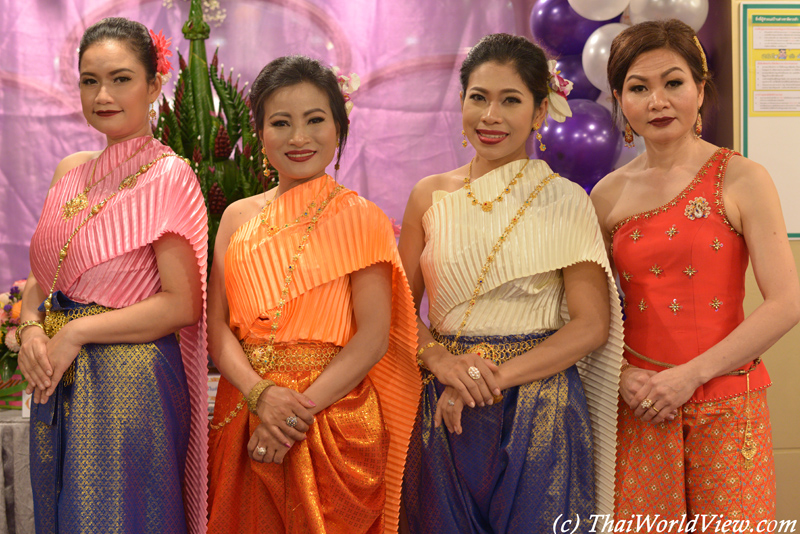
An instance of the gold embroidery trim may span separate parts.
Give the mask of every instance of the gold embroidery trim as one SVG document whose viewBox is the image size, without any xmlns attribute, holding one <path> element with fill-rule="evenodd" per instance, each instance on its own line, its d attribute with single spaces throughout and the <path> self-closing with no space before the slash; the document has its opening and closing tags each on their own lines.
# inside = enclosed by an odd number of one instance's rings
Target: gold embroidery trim
<svg viewBox="0 0 800 534">
<path fill-rule="evenodd" d="M 66 313 L 62 311 L 56 311 L 50 310 L 49 315 L 50 319 L 46 333 L 51 338 L 62 328 L 69 322 L 82 317 L 101 314 L 113 310 L 109 308 L 99 305 L 94 304 L 76 309 L 71 312 L 68 318 Z M 68 386 L 74 383 L 75 377 L 75 359 L 63 374 L 61 381 L 64 386 Z"/>
<path fill-rule="evenodd" d="M 728 218 L 723 199 L 722 192 L 723 186 L 728 164 L 731 158 L 739 153 L 732 151 L 726 151 L 725 153 L 715 180 L 715 203 L 718 207 L 717 213 L 721 216 L 724 224 L 733 232 L 738 236 L 742 235 L 733 227 Z"/>
<path fill-rule="evenodd" d="M 614 225 L 610 234 L 610 239 L 612 239 L 617 231 L 623 226 L 632 220 L 637 220 L 641 218 L 648 219 L 653 216 L 667 211 L 677 205 L 682 200 L 702 182 L 702 178 L 706 175 L 708 171 L 720 157 L 720 154 L 724 154 L 727 149 L 723 148 L 718 148 L 702 166 L 693 179 L 681 193 L 665 204 L 657 208 L 629 216 L 621 220 Z"/>
</svg>

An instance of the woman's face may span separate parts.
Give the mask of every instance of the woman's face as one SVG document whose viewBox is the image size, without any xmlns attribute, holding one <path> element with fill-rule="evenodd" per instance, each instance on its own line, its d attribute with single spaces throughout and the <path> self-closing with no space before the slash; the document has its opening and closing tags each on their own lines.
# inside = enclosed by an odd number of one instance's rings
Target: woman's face
<svg viewBox="0 0 800 534">
<path fill-rule="evenodd" d="M 331 110 L 328 97 L 325 92 L 310 82 L 301 83 L 276 90 L 264 103 L 264 121 L 261 139 L 270 163 L 278 170 L 280 179 L 303 180 L 313 179 L 323 175 L 333 159 L 337 148 L 338 132 Z"/>
<path fill-rule="evenodd" d="M 648 141 L 659 143 L 667 143 L 688 135 L 692 135 L 700 106 L 703 101 L 703 83 L 699 84 L 695 83 L 688 64 L 679 54 L 667 49 L 656 49 L 641 54 L 632 63 L 626 75 L 621 94 L 614 92 L 624 115 L 634 131 Z"/>
<path fill-rule="evenodd" d="M 480 65 L 471 73 L 466 91 L 462 96 L 462 123 L 467 138 L 480 157 L 501 164 L 527 157 L 526 142 L 534 125 L 543 120 L 546 112 L 546 102 L 536 108 L 533 95 L 521 78 L 512 64 L 502 64 L 491 61 Z"/>
<path fill-rule="evenodd" d="M 158 76 L 152 82 L 148 82 L 145 68 L 125 43 L 113 40 L 108 40 L 91 44 L 84 52 L 80 65 L 80 91 L 83 114 L 90 125 L 107 136 L 109 144 L 122 141 L 151 133 L 148 115 L 149 105 L 157 99 L 162 87 Z"/>
</svg>

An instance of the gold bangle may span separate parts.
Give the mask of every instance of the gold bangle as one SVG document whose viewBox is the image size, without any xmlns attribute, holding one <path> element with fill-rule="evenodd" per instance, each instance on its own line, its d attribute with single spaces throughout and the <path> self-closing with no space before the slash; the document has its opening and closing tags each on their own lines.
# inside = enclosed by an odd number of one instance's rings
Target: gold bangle
<svg viewBox="0 0 800 534">
<path fill-rule="evenodd" d="M 262 393 L 268 388 L 277 385 L 272 380 L 264 379 L 257 383 L 249 392 L 246 397 L 249 411 L 254 414 L 257 414 L 257 403 Z"/>
<path fill-rule="evenodd" d="M 40 322 L 36 321 L 26 321 L 18 326 L 15 332 L 15 337 L 18 345 L 22 345 L 21 338 L 21 333 L 23 329 L 29 326 L 36 326 L 42 329 L 43 333 L 45 331 L 44 326 Z"/>
</svg>

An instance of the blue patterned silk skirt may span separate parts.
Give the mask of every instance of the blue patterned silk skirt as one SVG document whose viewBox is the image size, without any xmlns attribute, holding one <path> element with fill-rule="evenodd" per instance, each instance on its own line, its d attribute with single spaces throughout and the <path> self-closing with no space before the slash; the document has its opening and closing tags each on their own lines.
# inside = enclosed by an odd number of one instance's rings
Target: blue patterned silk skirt
<svg viewBox="0 0 800 534">
<path fill-rule="evenodd" d="M 187 529 L 184 512 L 182 486 L 190 426 L 190 404 L 179 344 L 175 335 L 171 334 L 150 343 L 134 344 L 89 344 L 84 346 L 47 403 L 32 405 L 30 460 L 36 534 L 111 533 L 185 533 Z M 51 335 L 70 320 L 110 310 L 101 306 L 75 303 L 61 293 L 56 293 L 53 298 Z"/>
<path fill-rule="evenodd" d="M 461 418 L 462 434 L 449 433 L 445 425 L 434 429 L 434 416 L 439 398 L 445 386 L 423 369 L 426 383 L 411 439 L 403 488 L 404 506 L 412 534 L 499 534 L 552 532 L 555 520 L 579 516 L 580 524 L 576 532 L 585 532 L 590 526 L 589 515 L 594 513 L 594 480 L 590 421 L 582 384 L 576 366 L 571 367 L 551 377 L 505 390 L 503 400 L 490 406 L 471 408 L 465 407 Z M 529 350 L 553 333 L 507 336 L 461 337 L 454 352 L 460 354 L 479 344 L 488 344 L 491 348 L 491 359 L 499 363 Z M 454 338 L 433 332 L 435 338 L 447 346 Z"/>
</svg>

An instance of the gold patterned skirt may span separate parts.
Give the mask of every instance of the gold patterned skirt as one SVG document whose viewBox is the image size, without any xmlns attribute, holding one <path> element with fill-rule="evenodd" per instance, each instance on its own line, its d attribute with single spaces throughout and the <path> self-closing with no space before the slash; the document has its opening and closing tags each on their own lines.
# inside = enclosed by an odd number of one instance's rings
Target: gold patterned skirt
<svg viewBox="0 0 800 534">
<path fill-rule="evenodd" d="M 383 517 L 385 497 L 385 475 L 389 438 L 376 390 L 368 376 L 347 395 L 317 415 L 304 440 L 294 444 L 282 464 L 262 463 L 250 459 L 247 450 L 248 441 L 261 421 L 242 405 L 243 396 L 223 377 L 220 381 L 209 440 L 210 457 L 209 476 L 209 533 L 260 533 L 264 532 L 350 534 L 384 532 Z M 314 382 L 340 348 L 328 344 L 276 345 L 276 352 L 268 354 L 259 345 L 244 345 L 245 351 L 254 369 L 280 386 L 303 392 Z"/>
<path fill-rule="evenodd" d="M 179 345 L 175 335 L 168 335 L 151 343 L 131 344 L 91 344 L 83 346 L 74 363 L 74 376 L 62 381 L 47 404 L 34 404 L 32 408 L 30 458 L 36 532 L 40 534 L 98 533 L 186 533 L 186 526 L 182 492 L 182 483 L 189 437 L 190 411 L 188 391 Z M 57 292 L 51 314 L 52 336 L 63 325 L 74 319 L 106 312 L 109 308 L 76 303 Z"/>
</svg>

